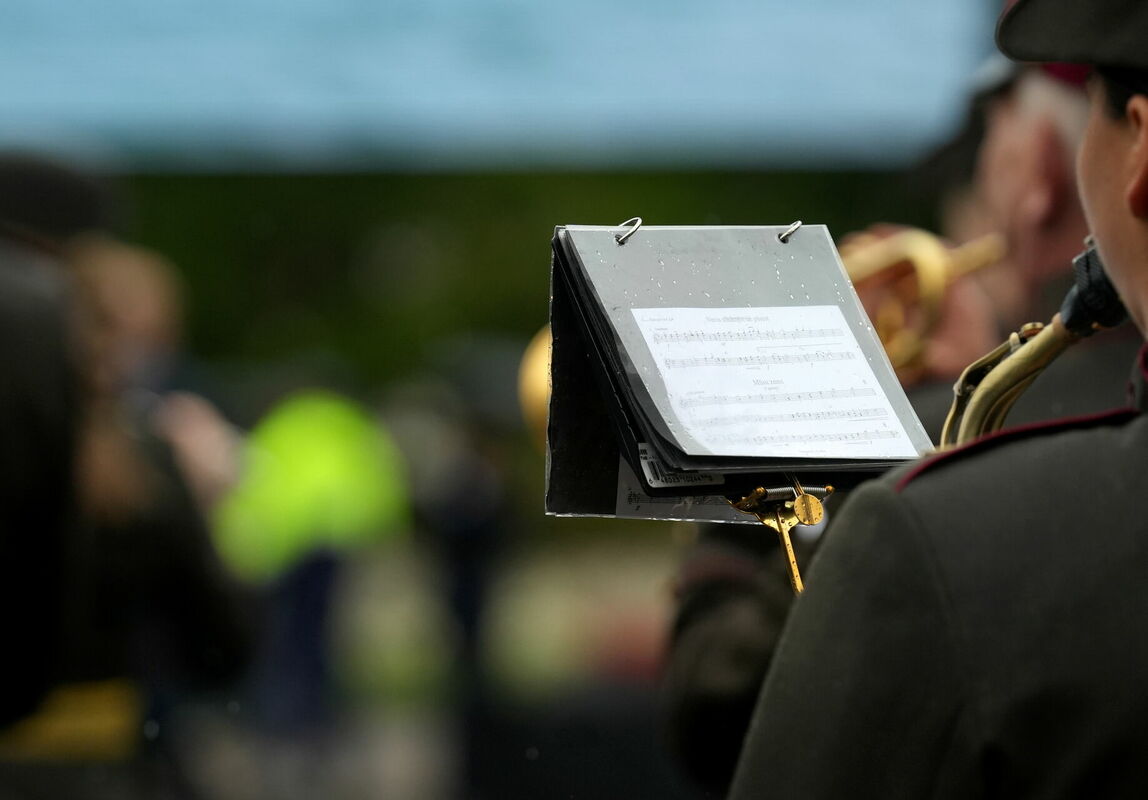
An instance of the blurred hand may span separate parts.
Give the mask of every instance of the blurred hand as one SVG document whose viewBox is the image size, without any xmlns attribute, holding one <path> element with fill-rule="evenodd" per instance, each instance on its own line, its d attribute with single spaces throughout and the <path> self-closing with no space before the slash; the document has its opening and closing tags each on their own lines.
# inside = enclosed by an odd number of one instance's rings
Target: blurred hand
<svg viewBox="0 0 1148 800">
<path fill-rule="evenodd" d="M 227 491 L 235 485 L 239 478 L 242 437 L 209 401 L 196 394 L 177 392 L 166 395 L 156 411 L 153 420 L 156 432 L 172 446 L 176 461 L 203 511 L 208 513 Z"/>
</svg>

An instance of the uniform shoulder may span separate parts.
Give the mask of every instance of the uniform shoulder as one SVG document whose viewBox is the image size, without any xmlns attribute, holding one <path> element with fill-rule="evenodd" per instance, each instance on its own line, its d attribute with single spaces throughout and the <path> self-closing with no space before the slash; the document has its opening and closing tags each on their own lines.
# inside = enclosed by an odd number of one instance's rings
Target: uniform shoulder
<svg viewBox="0 0 1148 800">
<path fill-rule="evenodd" d="M 1007 450 L 1010 456 L 1004 466 L 1009 469 L 1016 459 L 1035 457 L 1043 448 L 1080 446 L 1088 447 L 1087 441 L 1063 435 L 1068 434 L 1124 426 L 1140 415 L 1134 408 L 1120 408 L 1098 414 L 1068 418 L 1020 426 L 990 434 L 957 448 L 926 457 L 896 477 L 892 488 L 899 493 L 921 483 L 922 478 L 944 473 L 959 465 L 975 463 L 979 466 L 983 456 L 990 453 L 1002 453 Z"/>
</svg>

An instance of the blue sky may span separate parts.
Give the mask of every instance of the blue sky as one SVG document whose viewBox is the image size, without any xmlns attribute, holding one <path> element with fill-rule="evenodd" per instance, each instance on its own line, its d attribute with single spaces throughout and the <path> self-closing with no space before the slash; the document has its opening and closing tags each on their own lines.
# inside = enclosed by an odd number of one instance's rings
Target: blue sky
<svg viewBox="0 0 1148 800">
<path fill-rule="evenodd" d="M 0 146 L 31 146 L 141 169 L 416 169 L 653 166 L 896 166 L 918 154 L 956 123 L 972 71 L 990 51 L 993 3 L 988 0 L 842 0 L 666 2 L 662 0 L 547 2 L 543 0 L 185 0 L 7 0 L 0 40 Z"/>
</svg>

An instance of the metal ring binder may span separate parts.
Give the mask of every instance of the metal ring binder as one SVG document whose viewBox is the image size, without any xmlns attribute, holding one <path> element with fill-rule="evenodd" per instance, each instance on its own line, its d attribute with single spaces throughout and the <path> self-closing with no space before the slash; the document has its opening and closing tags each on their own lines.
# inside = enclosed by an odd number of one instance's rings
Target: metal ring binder
<svg viewBox="0 0 1148 800">
<path fill-rule="evenodd" d="M 789 238 L 804 224 L 801 220 L 797 220 L 789 226 L 786 230 L 779 234 L 777 236 L 778 241 L 782 243 L 788 243 Z"/>
<path fill-rule="evenodd" d="M 624 245 L 629 238 L 642 226 L 642 221 L 641 217 L 633 217 L 621 223 L 619 227 L 631 226 L 623 233 L 616 233 L 614 237 L 618 245 Z"/>
</svg>

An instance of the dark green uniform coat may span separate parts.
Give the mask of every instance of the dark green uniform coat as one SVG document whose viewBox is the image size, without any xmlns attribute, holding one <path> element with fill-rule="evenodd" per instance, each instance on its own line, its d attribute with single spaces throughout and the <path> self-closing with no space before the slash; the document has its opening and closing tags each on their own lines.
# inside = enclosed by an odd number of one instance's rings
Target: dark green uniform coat
<svg viewBox="0 0 1148 800">
<path fill-rule="evenodd" d="M 1100 417 L 1006 432 L 892 474 L 856 491 L 834 524 L 795 604 L 757 704 L 730 795 L 734 798 L 1148 797 L 1148 523 L 1143 522 L 1148 490 L 1148 416 L 1130 410 Z"/>
<path fill-rule="evenodd" d="M 714 797 L 725 797 L 752 711 L 793 597 L 775 535 L 760 526 L 706 525 L 698 544 L 687 552 L 678 577 L 677 610 L 665 671 L 664 692 L 666 738 L 680 766 Z M 1051 365 L 1025 394 L 1009 416 L 1010 423 L 1022 424 L 1110 409 L 1127 397 L 1129 371 L 1141 339 L 1129 325 L 1127 331 L 1111 331 L 1080 343 Z M 951 385 L 939 391 L 924 390 L 911 396 L 918 414 L 936 436 L 951 401 Z M 804 573 L 811 564 L 812 546 L 806 546 L 797 554 Z"/>
</svg>

